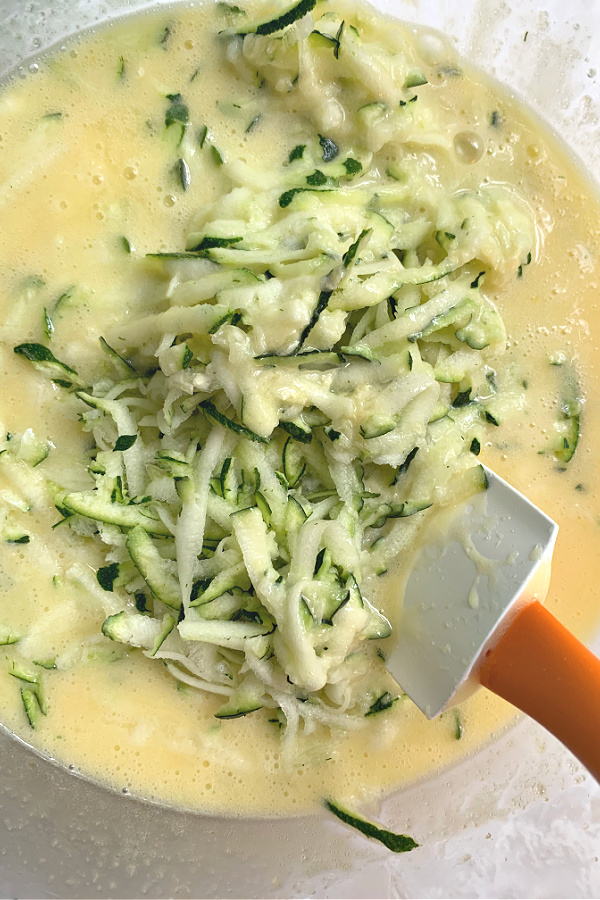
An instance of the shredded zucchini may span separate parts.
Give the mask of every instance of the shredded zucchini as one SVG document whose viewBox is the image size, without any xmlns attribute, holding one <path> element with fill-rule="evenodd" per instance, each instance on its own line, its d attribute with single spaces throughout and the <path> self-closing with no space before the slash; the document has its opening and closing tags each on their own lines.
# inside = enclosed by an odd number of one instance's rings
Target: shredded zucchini
<svg viewBox="0 0 600 900">
<path fill-rule="evenodd" d="M 103 336 L 104 368 L 87 381 L 41 344 L 20 343 L 14 351 L 66 390 L 94 447 L 90 468 L 94 489 L 52 488 L 64 524 L 107 551 L 94 588 L 108 612 L 101 639 L 121 643 L 164 663 L 174 678 L 201 691 L 222 695 L 221 719 L 276 711 L 284 740 L 291 744 L 298 729 L 375 727 L 396 703 L 377 648 L 393 633 L 389 620 L 370 602 L 378 577 L 391 566 L 407 561 L 420 531 L 443 509 L 487 488 L 477 456 L 487 433 L 511 410 L 490 395 L 490 374 L 507 341 L 502 320 L 487 288 L 532 259 L 535 231 L 527 209 L 513 192 L 491 185 L 455 192 L 431 175 L 426 148 L 449 149 L 444 109 L 413 59 L 397 48 L 392 56 L 374 26 L 364 36 L 348 18 L 337 20 L 334 5 L 303 0 L 241 33 L 224 32 L 219 46 L 244 79 L 278 101 L 282 79 L 289 78 L 311 126 L 277 169 L 255 180 L 243 162 L 219 155 L 225 188 L 217 199 L 197 212 L 179 246 L 149 254 L 148 271 L 164 295 L 141 319 L 129 316 Z M 184 149 L 198 126 L 180 93 L 161 98 L 165 129 Z M 183 191 L 194 192 L 188 165 L 181 155 L 176 170 Z M 27 688 L 23 702 L 32 722 L 41 693 Z M 387 170 L 377 156 L 383 147 L 398 158 Z M 575 450 L 576 437 L 568 435 L 557 455 Z M 409 850 L 415 844 L 403 837 L 394 849 Z M 32 466 L 42 462 L 44 449 L 36 446 Z M 337 103 L 345 113 L 336 123 L 331 111 Z M 346 822 L 351 815 L 329 805 Z M 369 822 L 361 830 L 376 836 Z"/>
<path fill-rule="evenodd" d="M 392 832 L 346 809 L 340 805 L 330 800 L 326 800 L 325 805 L 328 810 L 345 824 L 357 830 L 367 837 L 378 841 L 392 852 L 397 853 L 409 852 L 419 846 L 415 840 L 409 836 Z"/>
</svg>

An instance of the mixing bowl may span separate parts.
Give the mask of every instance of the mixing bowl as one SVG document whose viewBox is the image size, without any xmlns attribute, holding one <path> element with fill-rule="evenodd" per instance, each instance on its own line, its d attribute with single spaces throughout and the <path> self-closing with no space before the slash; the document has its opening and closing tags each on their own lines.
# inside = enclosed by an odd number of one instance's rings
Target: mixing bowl
<svg viewBox="0 0 600 900">
<path fill-rule="evenodd" d="M 224 897 L 599 896 L 600 870 L 596 850 L 600 836 L 600 790 L 561 746 L 531 722 L 522 721 L 490 745 L 453 768 L 387 798 L 379 812 L 381 820 L 415 837 L 422 846 L 410 854 L 396 857 L 329 820 L 312 817 L 253 821 L 202 817 L 144 803 L 89 782 L 42 758 L 7 733 L 0 733 L 1 794 L 0 799 L 0 892 L 2 896 L 73 897 Z M 600 60 L 600 4 L 583 0 L 425 0 L 376 0 L 375 6 L 407 20 L 444 31 L 453 38 L 459 52 L 521 96 L 569 146 L 589 172 L 599 172 Z M 0 0 L 0 77 L 18 65 L 23 75 L 35 65 L 35 55 L 68 35 L 120 15 L 155 5 L 143 0 Z"/>
</svg>

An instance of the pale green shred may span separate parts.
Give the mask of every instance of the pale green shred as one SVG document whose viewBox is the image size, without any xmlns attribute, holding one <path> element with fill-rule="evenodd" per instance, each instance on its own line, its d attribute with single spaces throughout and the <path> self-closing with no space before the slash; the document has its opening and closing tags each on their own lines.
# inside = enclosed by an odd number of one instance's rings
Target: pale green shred
<svg viewBox="0 0 600 900">
<path fill-rule="evenodd" d="M 104 337 L 115 372 L 78 391 L 82 427 L 96 443 L 90 468 L 95 490 L 56 489 L 56 503 L 69 526 L 107 547 L 98 590 L 109 613 L 103 635 L 158 659 L 178 681 L 224 698 L 219 718 L 234 718 L 263 708 L 282 717 L 284 741 L 291 743 L 299 729 L 376 727 L 390 683 L 376 649 L 393 631 L 387 619 L 369 602 L 378 579 L 391 565 L 408 559 L 418 533 L 443 508 L 467 498 L 487 485 L 475 455 L 494 423 L 503 380 L 493 370 L 507 343 L 502 320 L 485 285 L 515 272 L 535 249 L 531 216 L 515 194 L 494 185 L 451 193 L 433 174 L 428 149 L 447 153 L 449 140 L 441 104 L 407 50 L 389 50 L 383 25 L 372 24 L 364 33 L 336 11 L 331 0 L 274 34 L 223 34 L 222 48 L 242 79 L 254 84 L 258 74 L 270 103 L 280 104 L 282 79 L 289 79 L 312 128 L 274 170 L 255 177 L 247 163 L 227 157 L 222 167 L 231 189 L 198 211 L 181 246 L 151 256 L 147 270 L 170 289 L 159 310 L 110 330 Z M 50 376 L 77 390 L 83 382 L 70 368 L 28 345 L 27 360 L 42 360 Z M 380 151 L 397 156 L 387 175 Z M 194 137 L 196 126 L 182 132 L 182 147 Z M 313 40 L 314 31 L 337 38 Z"/>
</svg>

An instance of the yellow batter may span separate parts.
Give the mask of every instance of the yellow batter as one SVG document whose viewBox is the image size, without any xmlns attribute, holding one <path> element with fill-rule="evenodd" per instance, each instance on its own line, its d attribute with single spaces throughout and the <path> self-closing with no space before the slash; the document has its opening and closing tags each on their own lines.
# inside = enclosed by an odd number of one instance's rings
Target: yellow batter
<svg viewBox="0 0 600 900">
<path fill-rule="evenodd" d="M 30 428 L 55 447 L 39 471 L 60 483 L 86 443 L 76 421 L 67 421 L 58 390 L 12 353 L 14 344 L 43 340 L 42 311 L 65 293 L 52 350 L 86 376 L 98 361 L 97 337 L 126 313 L 143 309 L 150 283 L 141 259 L 146 252 L 179 246 L 191 214 L 225 188 L 220 170 L 199 154 L 192 162 L 193 191 L 181 192 L 172 173 L 173 146 L 161 133 L 164 94 L 184 91 L 195 120 L 209 122 L 214 141 L 223 153 L 264 167 L 281 162 L 303 133 L 293 109 L 264 116 L 260 127 L 248 133 L 216 100 L 243 90 L 212 36 L 220 21 L 212 8 L 145 14 L 90 35 L 42 61 L 38 74 L 8 85 L 0 97 L 0 437 Z M 372 728 L 334 742 L 329 749 L 303 741 L 297 763 L 290 771 L 279 759 L 279 733 L 262 712 L 227 723 L 213 718 L 220 701 L 183 689 L 154 661 L 103 647 L 84 665 L 46 675 L 49 710 L 34 732 L 27 726 L 17 682 L 7 672 L 19 644 L 0 648 L 0 719 L 6 726 L 48 754 L 112 786 L 177 806 L 233 814 L 287 814 L 313 808 L 325 795 L 354 802 L 421 777 L 477 748 L 514 713 L 506 704 L 481 692 L 461 708 L 462 738 L 457 740 L 454 713 L 429 723 L 406 699 L 372 720 Z M 515 185 L 534 210 L 539 234 L 539 263 L 501 289 L 497 298 L 509 333 L 510 346 L 503 365 L 516 365 L 527 380 L 530 409 L 499 430 L 497 442 L 482 447 L 482 458 L 557 520 L 560 525 L 548 605 L 579 637 L 591 634 L 600 612 L 599 469 L 600 423 L 594 412 L 600 407 L 598 268 L 600 206 L 593 189 L 566 154 L 520 106 L 468 69 L 466 77 L 443 78 L 449 108 L 482 141 L 483 153 L 475 163 L 457 157 L 446 176 L 454 185 L 474 188 L 486 180 Z M 104 562 L 99 550 L 62 527 L 50 530 L 58 516 L 43 488 L 30 487 L 31 512 L 12 512 L 31 536 L 30 543 L 0 546 L 0 630 L 29 634 L 34 659 L 53 657 L 78 636 L 98 633 L 104 615 L 63 574 L 75 561 L 96 568 Z M 565 472 L 550 455 L 539 455 L 548 446 L 561 395 L 560 368 L 548 362 L 560 353 L 575 362 L 585 397 L 580 445 Z M 0 469 L 0 495 L 4 504 L 12 488 Z M 384 609 L 395 582 L 389 577 L 379 602 Z M 51 638 L 44 618 L 53 612 Z M 124 235 L 135 252 L 125 253 Z"/>
</svg>

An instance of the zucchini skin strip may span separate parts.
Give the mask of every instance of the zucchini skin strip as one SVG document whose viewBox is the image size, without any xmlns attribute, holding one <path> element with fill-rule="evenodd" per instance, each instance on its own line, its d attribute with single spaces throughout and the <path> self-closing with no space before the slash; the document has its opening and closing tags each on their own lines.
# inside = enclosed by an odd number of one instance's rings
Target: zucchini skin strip
<svg viewBox="0 0 600 900">
<path fill-rule="evenodd" d="M 344 823 L 357 830 L 367 837 L 378 841 L 395 853 L 409 852 L 420 845 L 410 836 L 395 833 L 383 828 L 368 820 L 351 812 L 330 800 L 325 800 L 324 805 L 330 812 Z"/>
<path fill-rule="evenodd" d="M 258 25 L 253 29 L 243 32 L 238 32 L 239 36 L 244 37 L 248 34 L 254 34 L 266 36 L 282 30 L 312 11 L 316 5 L 316 0 L 301 0 L 280 16 L 262 23 Z"/>
</svg>

